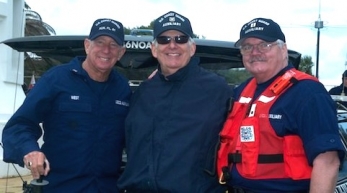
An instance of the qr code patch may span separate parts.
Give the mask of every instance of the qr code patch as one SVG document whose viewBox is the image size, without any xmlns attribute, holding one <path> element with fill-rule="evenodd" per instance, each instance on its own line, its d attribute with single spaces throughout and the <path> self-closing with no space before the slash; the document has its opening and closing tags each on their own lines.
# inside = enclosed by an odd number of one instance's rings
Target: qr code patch
<svg viewBox="0 0 347 193">
<path fill-rule="evenodd" d="M 241 126 L 240 131 L 240 136 L 241 142 L 254 142 L 255 139 L 254 134 L 254 130 L 253 126 Z"/>
</svg>

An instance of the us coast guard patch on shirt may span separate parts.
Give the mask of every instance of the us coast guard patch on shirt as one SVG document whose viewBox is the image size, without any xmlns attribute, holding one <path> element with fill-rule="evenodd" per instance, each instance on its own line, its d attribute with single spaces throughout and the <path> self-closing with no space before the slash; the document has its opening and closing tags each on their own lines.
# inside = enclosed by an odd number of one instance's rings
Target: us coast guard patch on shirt
<svg viewBox="0 0 347 193">
<path fill-rule="evenodd" d="M 250 126 L 241 126 L 240 129 L 240 141 L 243 142 L 253 142 L 255 141 L 254 132 L 254 128 L 251 124 Z"/>
<path fill-rule="evenodd" d="M 129 103 L 124 101 L 119 100 L 115 100 L 115 104 L 128 107 L 129 105 Z"/>
</svg>

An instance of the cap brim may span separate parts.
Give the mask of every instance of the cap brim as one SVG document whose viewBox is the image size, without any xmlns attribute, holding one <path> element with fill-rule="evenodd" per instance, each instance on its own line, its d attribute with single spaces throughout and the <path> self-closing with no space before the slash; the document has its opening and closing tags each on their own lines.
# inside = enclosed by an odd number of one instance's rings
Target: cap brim
<svg viewBox="0 0 347 193">
<path fill-rule="evenodd" d="M 234 47 L 238 47 L 242 44 L 245 39 L 250 38 L 257 38 L 267 42 L 273 42 L 277 40 L 276 38 L 266 36 L 253 34 L 254 35 L 249 35 L 245 37 L 241 38 L 237 41 L 235 42 Z"/>
<path fill-rule="evenodd" d="M 160 30 L 159 33 L 158 31 L 154 37 L 154 39 L 159 36 L 166 31 L 171 30 L 176 30 L 190 37 L 192 37 L 192 35 L 187 33 L 188 32 L 183 31 L 182 29 L 178 27 L 173 26 L 168 29 Z"/>
<path fill-rule="evenodd" d="M 123 46 L 124 42 L 125 41 L 123 41 L 119 38 L 116 36 L 112 34 L 106 33 L 97 33 L 95 34 L 91 37 L 88 38 L 91 40 L 93 40 L 100 36 L 106 36 L 110 37 L 115 41 L 116 41 L 118 45 Z"/>
</svg>

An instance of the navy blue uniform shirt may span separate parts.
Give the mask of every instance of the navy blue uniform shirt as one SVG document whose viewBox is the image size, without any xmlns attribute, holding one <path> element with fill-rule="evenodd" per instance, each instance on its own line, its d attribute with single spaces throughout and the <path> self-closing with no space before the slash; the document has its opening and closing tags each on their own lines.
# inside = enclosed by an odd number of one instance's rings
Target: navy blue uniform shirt
<svg viewBox="0 0 347 193">
<path fill-rule="evenodd" d="M 42 76 L 34 87 L 29 93 L 22 105 L 5 126 L 2 136 L 4 147 L 4 161 L 16 163 L 23 166 L 23 156 L 32 151 L 42 151 L 50 163 L 51 170 L 45 180 L 49 181 L 48 185 L 44 186 L 44 192 L 54 193 L 73 192 L 93 193 L 98 192 L 118 192 L 116 185 L 121 164 L 121 157 L 124 146 L 124 121 L 128 112 L 131 90 L 126 79 L 115 71 L 111 72 L 107 82 L 97 83 L 90 79 L 87 73 L 82 68 L 82 63 L 85 58 L 75 58 L 70 63 L 53 67 Z M 41 150 L 37 143 L 42 133 L 40 125 L 42 122 L 44 134 L 43 138 L 44 142 Z"/>
</svg>

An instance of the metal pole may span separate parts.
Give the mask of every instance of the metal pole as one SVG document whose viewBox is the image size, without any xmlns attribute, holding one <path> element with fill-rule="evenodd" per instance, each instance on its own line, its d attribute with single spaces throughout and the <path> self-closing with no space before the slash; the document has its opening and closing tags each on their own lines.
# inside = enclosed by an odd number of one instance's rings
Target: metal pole
<svg viewBox="0 0 347 193">
<path fill-rule="evenodd" d="M 317 47 L 316 54 L 317 52 L 316 59 L 316 77 L 318 80 L 319 74 L 319 49 L 320 45 L 319 47 L 320 41 L 320 29 L 324 27 L 323 22 L 321 19 L 320 11 L 321 9 L 321 1 L 319 0 L 319 12 L 318 19 L 319 20 L 315 21 L 315 26 L 313 27 L 317 28 Z"/>
<path fill-rule="evenodd" d="M 320 16 L 318 21 L 315 21 L 315 28 L 317 28 L 317 47 L 316 54 L 317 52 L 316 59 L 316 76 L 318 80 L 319 74 L 319 52 L 320 36 L 320 29 L 324 27 L 323 23 L 324 22 L 320 20 Z"/>
<path fill-rule="evenodd" d="M 317 28 L 317 43 L 316 58 L 316 77 L 318 80 L 319 76 L 319 56 L 320 40 L 320 28 Z"/>
</svg>

